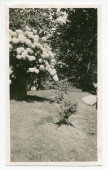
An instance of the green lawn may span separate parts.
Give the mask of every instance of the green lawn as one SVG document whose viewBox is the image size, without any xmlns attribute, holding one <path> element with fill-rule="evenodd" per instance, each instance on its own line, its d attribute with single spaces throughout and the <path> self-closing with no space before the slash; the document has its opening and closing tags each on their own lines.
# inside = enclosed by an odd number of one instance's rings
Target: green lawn
<svg viewBox="0 0 108 170">
<path fill-rule="evenodd" d="M 80 92 L 82 91 L 76 89 L 72 89 L 66 96 L 71 99 L 76 99 L 78 102 L 78 108 L 76 114 L 70 115 L 69 121 L 75 126 L 69 126 L 63 125 L 59 127 L 55 124 L 58 120 L 58 114 L 59 104 L 52 102 L 51 104 L 48 99 L 54 98 L 56 94 L 54 90 L 35 91 L 28 92 L 28 96 L 29 95 L 33 96 L 29 100 L 25 101 L 19 101 L 11 100 L 10 107 L 11 113 L 10 117 L 11 131 L 11 162 L 47 162 L 74 161 L 97 161 L 97 115 L 96 110 L 94 106 L 89 106 L 82 102 L 81 98 L 87 95 L 89 93 Z"/>
</svg>

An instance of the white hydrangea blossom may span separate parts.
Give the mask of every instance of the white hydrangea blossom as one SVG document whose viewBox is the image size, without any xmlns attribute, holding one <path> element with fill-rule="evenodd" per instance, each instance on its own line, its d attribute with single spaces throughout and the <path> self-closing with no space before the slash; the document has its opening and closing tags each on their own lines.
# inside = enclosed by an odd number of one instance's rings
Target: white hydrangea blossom
<svg viewBox="0 0 108 170">
<path fill-rule="evenodd" d="M 29 68 L 29 70 L 27 71 L 31 72 L 35 72 L 35 68 Z"/>
<path fill-rule="evenodd" d="M 21 53 L 21 58 L 24 59 L 29 56 L 28 55 L 28 54 L 26 50 L 25 51 Z"/>
<path fill-rule="evenodd" d="M 42 58 L 39 58 L 38 62 L 39 60 L 39 63 L 41 63 L 43 62 Z"/>
<path fill-rule="evenodd" d="M 9 42 L 13 42 L 13 40 L 10 36 L 9 41 Z"/>
<path fill-rule="evenodd" d="M 37 74 L 39 73 L 39 70 L 35 67 L 31 68 L 29 68 L 28 72 L 32 72 L 33 74 L 33 72 Z"/>
<path fill-rule="evenodd" d="M 29 31 L 25 31 L 25 35 L 28 36 L 29 35 Z"/>
<path fill-rule="evenodd" d="M 21 48 L 17 48 L 17 50 L 16 48 L 17 54 L 21 54 L 22 51 Z"/>
<path fill-rule="evenodd" d="M 37 59 L 33 56 L 29 56 L 27 57 L 29 61 L 33 61 Z"/>
<path fill-rule="evenodd" d="M 26 48 L 26 51 L 31 54 L 33 54 L 33 50 L 29 48 Z"/>
<path fill-rule="evenodd" d="M 9 71 L 10 76 L 13 72 L 12 68 L 10 66 Z"/>
<path fill-rule="evenodd" d="M 37 42 L 37 44 L 35 41 L 34 45 L 35 43 L 35 46 L 43 51 L 43 48 L 41 44 Z"/>
<path fill-rule="evenodd" d="M 54 69 L 53 68 L 50 72 L 50 75 L 53 76 L 56 74 L 56 70 Z"/>
<path fill-rule="evenodd" d="M 12 31 L 11 33 L 11 37 L 15 38 L 17 35 L 17 33 Z"/>
<path fill-rule="evenodd" d="M 10 28 L 9 30 L 9 34 L 12 34 L 13 32 Z"/>
<path fill-rule="evenodd" d="M 53 76 L 53 80 L 57 82 L 59 80 L 57 74 Z"/>
<path fill-rule="evenodd" d="M 18 40 L 20 43 L 24 43 L 26 41 L 26 37 L 24 35 L 20 34 L 19 35 Z"/>
<path fill-rule="evenodd" d="M 9 80 L 9 84 L 11 84 L 11 80 Z"/>
<path fill-rule="evenodd" d="M 45 42 L 47 41 L 47 38 L 46 37 L 42 37 L 42 41 Z"/>
<path fill-rule="evenodd" d="M 54 63 L 53 65 L 52 63 L 51 68 L 54 69 L 55 67 Z"/>
<path fill-rule="evenodd" d="M 57 18 L 57 22 L 66 23 L 67 18 L 68 14 L 65 12 L 60 12 L 62 16 L 59 16 L 59 18 Z"/>
<path fill-rule="evenodd" d="M 20 48 L 22 52 L 25 51 L 24 47 L 20 47 Z"/>
<path fill-rule="evenodd" d="M 51 63 L 53 64 L 57 64 L 56 63 L 55 59 L 51 59 Z"/>
<path fill-rule="evenodd" d="M 50 68 L 52 67 L 47 67 L 48 69 L 49 74 L 50 73 L 52 69 Z"/>
<path fill-rule="evenodd" d="M 23 57 L 21 55 L 17 55 L 16 57 L 17 59 L 21 59 Z"/>
<path fill-rule="evenodd" d="M 44 70 L 45 66 L 44 68 L 44 65 L 40 65 L 39 69 L 42 70 Z"/>
<path fill-rule="evenodd" d="M 42 49 L 43 53 L 46 53 L 48 51 L 44 46 Z"/>
<path fill-rule="evenodd" d="M 26 25 L 26 30 L 29 31 L 31 31 L 31 29 L 27 26 Z"/>
<path fill-rule="evenodd" d="M 49 64 L 47 60 L 45 60 L 45 65 L 48 66 Z"/>
<path fill-rule="evenodd" d="M 47 59 L 49 58 L 49 54 L 47 52 L 43 52 L 42 57 L 42 58 Z"/>
<path fill-rule="evenodd" d="M 35 68 L 35 73 L 38 74 L 39 72 L 39 70 Z"/>
<path fill-rule="evenodd" d="M 31 48 L 35 49 L 35 47 L 36 47 L 34 43 L 31 45 Z"/>
<path fill-rule="evenodd" d="M 25 43 L 26 45 L 31 46 L 32 45 L 31 40 L 27 39 L 26 38 Z"/>
<path fill-rule="evenodd" d="M 34 39 L 34 37 L 33 32 L 29 32 L 28 35 L 28 37 Z"/>
<path fill-rule="evenodd" d="M 15 31 L 17 32 L 15 33 L 19 34 L 23 34 L 23 31 L 19 29 Z"/>
<path fill-rule="evenodd" d="M 54 58 L 54 54 L 50 51 L 48 51 L 48 53 L 50 57 L 50 58 Z"/>
<path fill-rule="evenodd" d="M 38 42 L 39 40 L 39 36 L 38 35 L 34 35 L 33 40 L 35 41 L 33 42 Z"/>
<path fill-rule="evenodd" d="M 12 45 L 10 43 L 9 45 L 9 50 L 13 49 L 12 48 Z"/>
<path fill-rule="evenodd" d="M 33 33 L 36 34 L 37 34 L 37 30 L 33 29 Z"/>
<path fill-rule="evenodd" d="M 13 38 L 12 41 L 15 45 L 16 44 L 18 43 L 18 39 L 17 38 Z"/>
</svg>

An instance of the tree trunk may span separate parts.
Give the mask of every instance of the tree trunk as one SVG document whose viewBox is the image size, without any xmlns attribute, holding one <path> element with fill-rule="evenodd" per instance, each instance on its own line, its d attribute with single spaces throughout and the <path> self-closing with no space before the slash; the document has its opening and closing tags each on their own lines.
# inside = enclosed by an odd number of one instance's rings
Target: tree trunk
<svg viewBox="0 0 108 170">
<path fill-rule="evenodd" d="M 20 100 L 24 100 L 26 98 L 27 94 L 27 84 L 26 75 L 25 75 L 21 74 L 23 75 L 17 76 L 18 77 L 14 80 L 13 81 L 10 87 L 10 97 L 11 99 Z"/>
</svg>

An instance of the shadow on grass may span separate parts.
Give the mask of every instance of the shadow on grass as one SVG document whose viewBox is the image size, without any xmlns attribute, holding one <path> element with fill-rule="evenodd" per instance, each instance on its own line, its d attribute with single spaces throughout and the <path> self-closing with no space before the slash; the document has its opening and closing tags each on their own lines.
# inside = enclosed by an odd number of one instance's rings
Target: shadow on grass
<svg viewBox="0 0 108 170">
<path fill-rule="evenodd" d="M 71 126 L 75 128 L 76 127 L 67 120 L 63 120 L 65 119 L 61 120 L 55 123 L 58 127 L 63 126 L 61 125 Z"/>
<path fill-rule="evenodd" d="M 51 103 L 52 102 L 54 102 L 54 100 L 43 97 L 38 96 L 34 95 L 36 96 L 27 95 L 27 96 L 24 101 L 28 102 L 29 103 L 36 102 L 34 101 L 42 102 L 47 101 Z"/>
</svg>

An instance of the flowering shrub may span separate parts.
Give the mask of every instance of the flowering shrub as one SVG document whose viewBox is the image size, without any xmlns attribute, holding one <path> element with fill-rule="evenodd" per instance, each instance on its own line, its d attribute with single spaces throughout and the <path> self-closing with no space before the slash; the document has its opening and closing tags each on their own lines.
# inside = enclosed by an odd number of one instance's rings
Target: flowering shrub
<svg viewBox="0 0 108 170">
<path fill-rule="evenodd" d="M 42 73 L 43 72 L 48 72 L 54 81 L 58 81 L 58 77 L 55 68 L 54 68 L 56 63 L 55 56 L 48 44 L 47 42 L 46 44 L 46 38 L 40 38 L 37 34 L 37 30 L 30 28 L 27 25 L 24 30 L 20 30 L 20 29 L 14 31 L 10 30 L 9 31 L 9 42 L 10 60 L 10 66 L 11 70 L 10 75 L 10 80 L 12 80 L 12 75 L 13 77 L 13 78 L 17 78 L 17 75 L 29 73 L 35 74 L 37 75 Z M 11 74 L 14 73 L 13 75 Z M 10 82 L 11 84 L 11 81 Z"/>
</svg>

